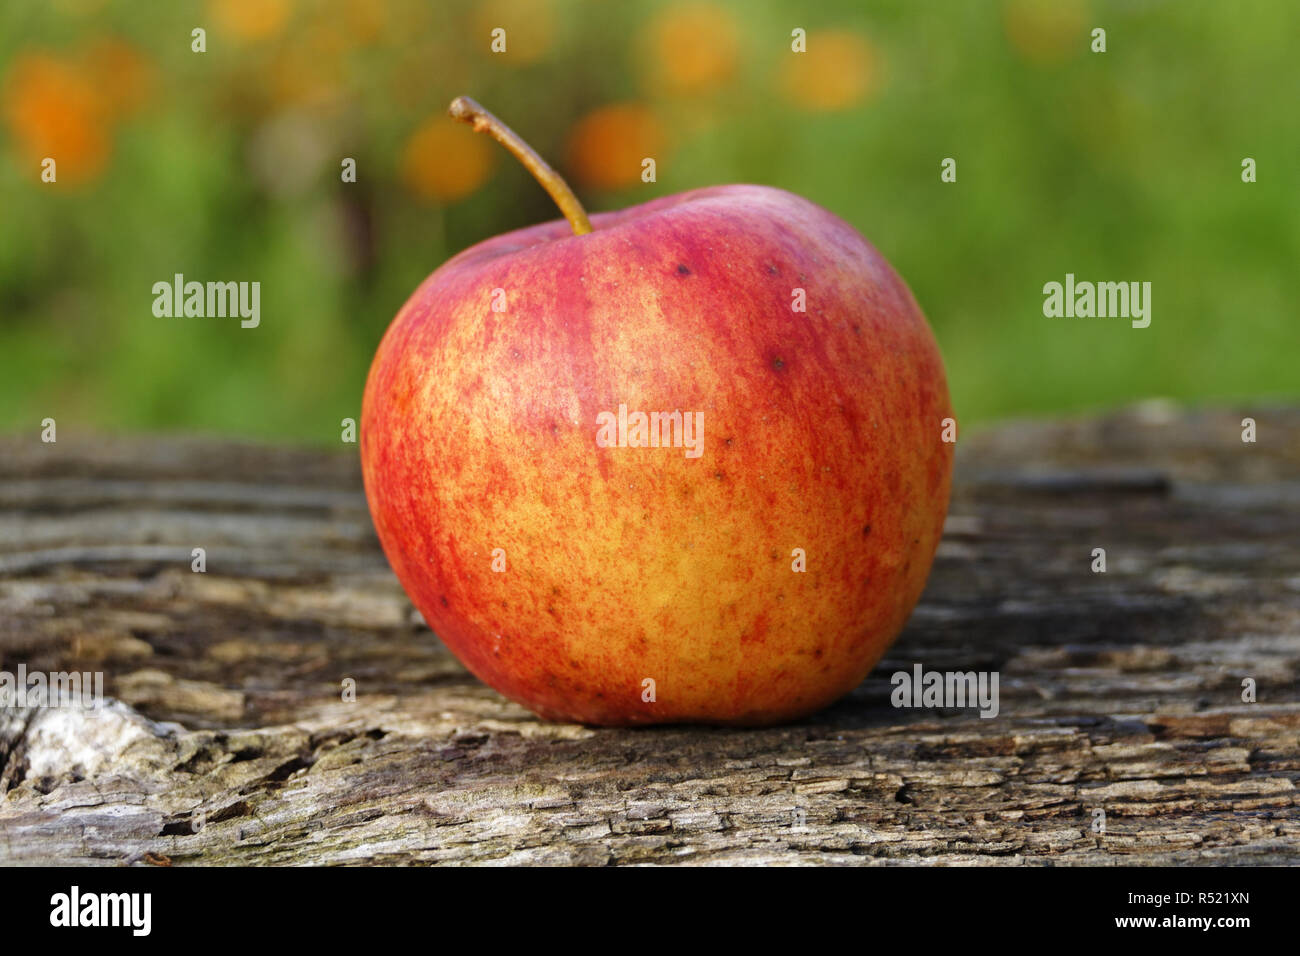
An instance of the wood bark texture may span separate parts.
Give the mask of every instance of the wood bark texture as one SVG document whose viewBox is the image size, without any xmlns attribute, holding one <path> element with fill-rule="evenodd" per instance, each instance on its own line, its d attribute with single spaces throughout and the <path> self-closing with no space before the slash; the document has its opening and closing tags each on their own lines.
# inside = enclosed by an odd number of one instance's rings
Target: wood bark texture
<svg viewBox="0 0 1300 956">
<path fill-rule="evenodd" d="M 1300 408 L 1190 410 L 1149 402 L 1103 417 L 1006 425 L 960 436 L 951 513 L 925 596 L 904 633 L 872 675 L 842 703 L 794 725 L 754 730 L 677 727 L 623 731 L 544 723 L 472 678 L 421 622 L 386 565 L 368 517 L 355 451 L 301 450 L 209 439 L 64 435 L 45 445 L 37 433 L 0 439 L 0 670 L 103 672 L 107 701 L 103 709 L 0 708 L 0 863 L 197 864 L 1163 864 L 1300 863 Z M 999 673 L 999 714 L 892 707 L 892 673 L 925 670 Z M 1255 418 L 1259 440 L 1243 443 L 1241 420 Z M 190 570 L 195 547 L 206 549 L 206 573 Z M 1093 572 L 1095 548 L 1105 548 L 1106 572 Z M 355 680 L 356 701 L 343 700 L 344 680 Z"/>
</svg>

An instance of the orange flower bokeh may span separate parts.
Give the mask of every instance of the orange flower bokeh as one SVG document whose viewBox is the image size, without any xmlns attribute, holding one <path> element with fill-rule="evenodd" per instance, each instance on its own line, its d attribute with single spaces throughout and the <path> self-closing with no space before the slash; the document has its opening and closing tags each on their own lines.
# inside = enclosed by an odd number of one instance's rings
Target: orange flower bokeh
<svg viewBox="0 0 1300 956">
<path fill-rule="evenodd" d="M 549 0 L 477 0 L 473 44 L 493 58 L 517 66 L 528 65 L 543 59 L 551 50 L 555 41 L 556 21 L 553 5 Z M 489 53 L 492 32 L 497 29 L 505 30 L 505 51 L 500 53 Z"/>
<path fill-rule="evenodd" d="M 11 136 L 13 149 L 20 163 L 38 168 L 47 157 L 55 160 L 58 182 L 79 185 L 95 180 L 105 169 L 112 152 L 114 123 L 141 110 L 154 88 L 154 68 L 135 47 L 115 37 L 105 37 L 93 42 L 78 55 L 59 55 L 44 51 L 30 51 L 17 56 L 0 82 L 0 112 Z"/>
<path fill-rule="evenodd" d="M 153 67 L 136 48 L 118 38 L 106 37 L 95 41 L 87 50 L 85 59 L 91 73 L 94 77 L 108 111 L 115 120 L 136 114 L 144 105 L 153 90 L 155 79 Z"/>
<path fill-rule="evenodd" d="M 734 17 L 730 12 L 711 3 L 690 2 L 675 4 L 660 11 L 647 25 L 644 55 L 648 69 L 644 72 L 648 92 L 675 95 L 700 95 L 721 87 L 735 76 L 739 59 L 739 36 Z"/>
<path fill-rule="evenodd" d="M 278 34 L 289 20 L 293 6 L 292 0 L 209 0 L 208 8 L 214 24 L 221 33 L 250 41 L 262 40 Z"/>
<path fill-rule="evenodd" d="M 778 85 L 783 95 L 797 106 L 814 111 L 832 111 L 848 109 L 874 95 L 880 87 L 883 70 L 879 54 L 861 34 L 842 30 L 808 33 L 806 52 L 786 54 Z"/>
<path fill-rule="evenodd" d="M 595 189 L 614 189 L 640 182 L 643 160 L 648 157 L 659 161 L 667 139 L 661 124 L 650 108 L 638 103 L 619 103 L 598 108 L 580 119 L 570 133 L 566 151 L 567 167 L 575 181 L 584 186 Z"/>
<path fill-rule="evenodd" d="M 430 119 L 412 133 L 404 146 L 400 161 L 400 174 L 405 184 L 420 198 L 444 202 L 453 202 L 471 194 L 485 182 L 492 167 L 494 143 L 447 116 L 441 115 Z"/>
<path fill-rule="evenodd" d="M 57 165 L 58 181 L 79 184 L 95 179 L 106 165 L 111 149 L 111 135 L 107 104 L 93 74 L 80 64 L 43 53 L 25 53 L 16 59 L 5 77 L 2 96 L 4 117 L 21 162 L 36 167 L 47 157 L 54 159 Z"/>
</svg>

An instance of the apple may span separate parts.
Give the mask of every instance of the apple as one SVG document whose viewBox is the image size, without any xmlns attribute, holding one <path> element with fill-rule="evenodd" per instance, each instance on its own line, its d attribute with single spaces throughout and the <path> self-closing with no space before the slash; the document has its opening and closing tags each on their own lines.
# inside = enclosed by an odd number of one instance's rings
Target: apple
<svg viewBox="0 0 1300 956">
<path fill-rule="evenodd" d="M 790 720 L 825 707 L 861 682 L 901 630 L 923 589 L 943 527 L 951 477 L 950 404 L 942 361 L 931 331 L 903 280 L 853 227 L 811 202 L 779 189 L 739 184 L 698 189 L 589 218 L 560 177 L 494 116 L 462 96 L 450 112 L 498 139 L 528 166 L 556 200 L 566 219 L 509 232 L 461 252 L 428 277 L 397 314 L 377 350 L 362 399 L 361 453 L 366 493 L 379 539 L 395 573 L 430 627 L 478 678 L 544 718 L 607 726 L 681 722 L 752 725 Z"/>
</svg>

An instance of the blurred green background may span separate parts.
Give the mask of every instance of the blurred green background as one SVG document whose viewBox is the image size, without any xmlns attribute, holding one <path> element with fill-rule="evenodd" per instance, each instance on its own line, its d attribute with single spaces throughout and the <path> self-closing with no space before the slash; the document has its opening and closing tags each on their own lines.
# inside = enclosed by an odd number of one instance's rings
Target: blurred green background
<svg viewBox="0 0 1300 956">
<path fill-rule="evenodd" d="M 474 95 L 553 161 L 593 212 L 700 186 L 745 181 L 773 184 L 807 196 L 857 225 L 907 279 L 936 331 L 963 424 L 1012 415 L 1062 414 L 1156 395 L 1194 402 L 1300 395 L 1294 325 L 1300 272 L 1298 3 L 1061 0 L 629 2 L 625 0 L 191 0 L 10 0 L 0 11 L 0 429 L 36 429 L 47 415 L 64 427 L 206 431 L 337 443 L 341 418 L 357 416 L 368 363 L 388 322 L 420 281 L 449 256 L 483 238 L 558 215 L 544 192 L 500 147 L 443 117 L 453 95 Z M 1152 326 L 1133 330 L 1124 319 L 1045 319 L 1042 286 L 1070 272 L 1080 279 L 1152 281 Z M 191 280 L 261 281 L 261 327 L 241 330 L 237 319 L 155 318 L 151 286 L 180 272 Z M 641 157 L 657 157 L 658 182 L 640 183 Z M 40 182 L 41 157 L 57 158 L 58 183 Z M 1107 53 L 1090 53 L 1092 28 L 1107 29 Z M 940 183 L 942 158 L 957 159 L 957 183 Z M 807 54 L 790 52 L 792 28 L 807 30 Z M 1242 158 L 1258 161 L 1258 183 L 1241 182 Z M 342 158 L 356 159 L 357 183 L 340 182 Z M 506 29 L 506 53 L 490 52 L 492 28 Z M 193 28 L 205 28 L 207 53 L 191 52 Z"/>
</svg>

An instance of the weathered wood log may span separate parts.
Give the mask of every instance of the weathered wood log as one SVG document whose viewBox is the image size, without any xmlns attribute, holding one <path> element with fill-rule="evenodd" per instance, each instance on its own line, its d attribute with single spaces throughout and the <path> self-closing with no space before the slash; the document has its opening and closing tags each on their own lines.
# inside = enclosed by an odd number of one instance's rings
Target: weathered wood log
<svg viewBox="0 0 1300 956">
<path fill-rule="evenodd" d="M 472 679 L 418 619 L 379 552 L 362 495 L 355 452 L 293 450 L 209 440 L 84 437 L 62 428 L 56 445 L 26 435 L 0 440 L 0 670 L 104 672 L 108 702 L 101 710 L 0 708 L 0 863 L 282 864 L 390 862 L 625 863 L 1276 863 L 1300 861 L 1300 408 L 1189 412 L 1151 403 L 1106 418 L 1022 424 L 961 436 L 952 511 L 926 595 L 898 644 L 852 696 L 797 725 L 751 731 L 680 727 L 623 731 L 544 723 Z M 927 670 L 1000 673 L 1000 713 L 893 708 L 890 675 L 918 664 Z M 1258 420 L 1258 443 L 1242 443 L 1243 416 Z M 207 573 L 190 571 L 194 547 L 206 548 Z M 1093 548 L 1106 549 L 1107 572 L 1092 572 Z M 346 678 L 356 681 L 356 702 L 341 699 Z M 1244 680 L 1254 681 L 1258 702 L 1243 702 Z"/>
</svg>

